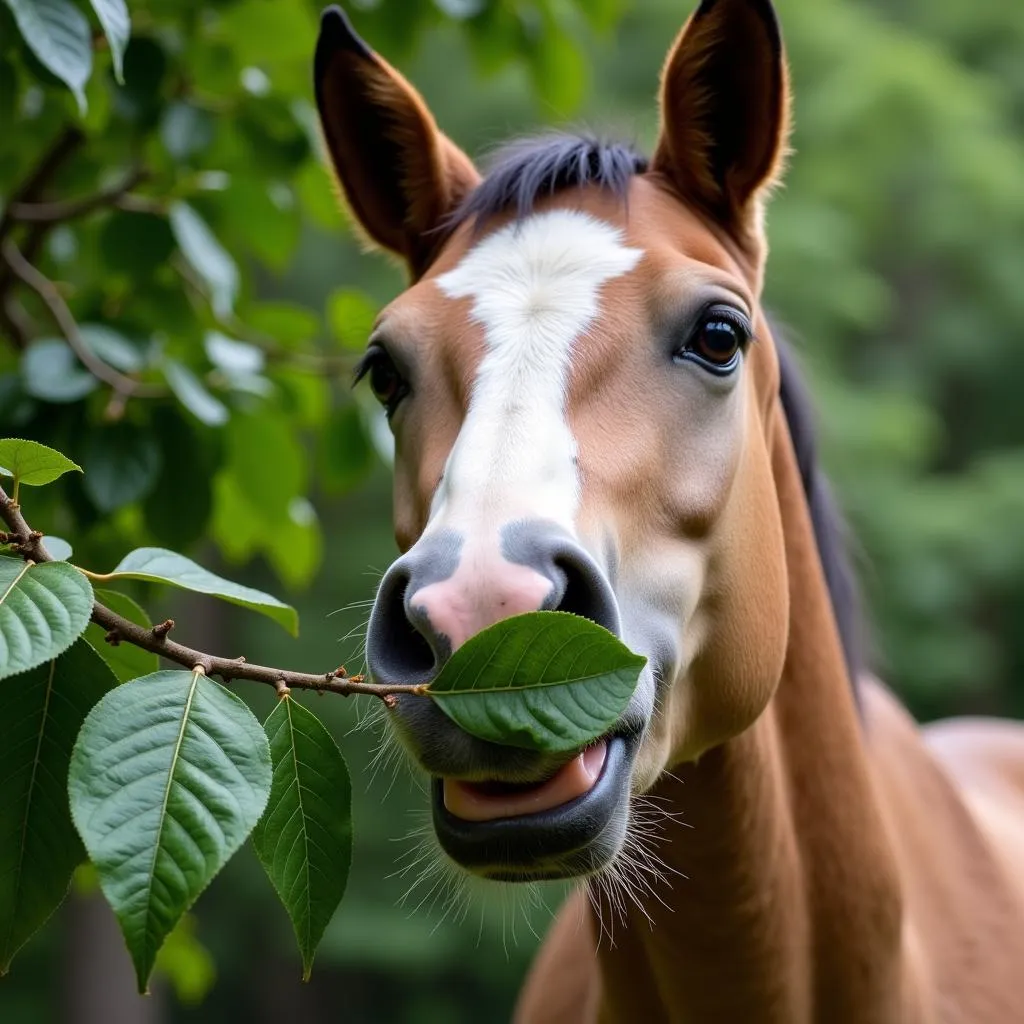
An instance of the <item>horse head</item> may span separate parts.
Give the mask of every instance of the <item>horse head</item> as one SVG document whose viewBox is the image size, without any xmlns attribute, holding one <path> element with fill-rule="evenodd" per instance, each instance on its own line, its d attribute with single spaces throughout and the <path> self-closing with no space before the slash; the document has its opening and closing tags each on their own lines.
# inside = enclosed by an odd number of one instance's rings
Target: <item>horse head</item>
<svg viewBox="0 0 1024 1024">
<path fill-rule="evenodd" d="M 649 660 L 630 703 L 607 737 L 572 756 L 557 757 L 488 743 L 463 732 L 426 697 L 402 695 L 390 715 L 406 748 L 432 778 L 433 824 L 446 853 L 472 872 L 505 880 L 588 875 L 612 864 L 627 842 L 631 799 L 649 790 L 664 772 L 745 731 L 767 708 L 783 669 L 789 621 L 786 557 L 772 462 L 772 432 L 778 428 L 779 358 L 760 301 L 765 259 L 763 208 L 785 155 L 788 123 L 787 71 L 777 23 L 769 0 L 704 0 L 673 45 L 662 75 L 660 135 L 650 162 L 626 146 L 558 134 L 515 144 L 498 155 L 486 177 L 440 130 L 414 87 L 363 42 L 337 7 L 325 12 L 315 63 L 317 101 L 327 147 L 348 206 L 371 241 L 404 261 L 411 283 L 378 317 L 359 370 L 386 411 L 395 437 L 394 520 L 400 555 L 381 581 L 368 628 L 367 662 L 379 683 L 426 683 L 466 639 L 501 618 L 541 608 L 573 611 L 607 627 Z"/>
</svg>

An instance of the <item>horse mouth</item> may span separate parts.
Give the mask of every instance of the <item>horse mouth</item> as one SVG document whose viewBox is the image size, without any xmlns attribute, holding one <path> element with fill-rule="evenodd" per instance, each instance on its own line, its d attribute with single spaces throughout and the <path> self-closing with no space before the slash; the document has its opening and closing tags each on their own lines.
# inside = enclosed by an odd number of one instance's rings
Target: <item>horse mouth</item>
<svg viewBox="0 0 1024 1024">
<path fill-rule="evenodd" d="M 607 864 L 618 852 L 627 814 L 630 768 L 638 743 L 635 736 L 612 735 L 585 748 L 553 775 L 535 783 L 467 782 L 449 778 L 433 779 L 433 820 L 439 841 L 448 855 L 466 869 L 492 879 L 515 881 L 561 878 L 592 873 Z"/>
<path fill-rule="evenodd" d="M 535 783 L 510 783 L 496 780 L 474 783 L 451 779 L 441 779 L 444 805 L 448 812 L 460 820 L 480 822 L 519 817 L 553 810 L 589 792 L 597 782 L 607 758 L 607 740 L 602 740 L 586 748 L 549 778 Z"/>
</svg>

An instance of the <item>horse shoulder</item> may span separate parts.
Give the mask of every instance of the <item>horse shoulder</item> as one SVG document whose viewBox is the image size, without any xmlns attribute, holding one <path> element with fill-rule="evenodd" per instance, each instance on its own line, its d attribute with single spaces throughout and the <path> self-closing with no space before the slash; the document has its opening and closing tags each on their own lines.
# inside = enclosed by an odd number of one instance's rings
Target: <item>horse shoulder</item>
<svg viewBox="0 0 1024 1024">
<path fill-rule="evenodd" d="M 598 1017 L 600 986 L 595 937 L 585 891 L 577 890 L 563 904 L 532 965 L 518 1000 L 513 1020 L 515 1024 L 594 1024 Z"/>
<path fill-rule="evenodd" d="M 978 720 L 952 720 L 920 729 L 893 696 L 873 679 L 863 685 L 865 735 L 882 812 L 898 862 L 903 885 L 905 950 L 918 976 L 911 981 L 919 994 L 927 991 L 925 1020 L 967 1020 L 980 1024 L 1015 1020 L 1024 996 L 1024 820 L 1024 726 Z"/>
</svg>

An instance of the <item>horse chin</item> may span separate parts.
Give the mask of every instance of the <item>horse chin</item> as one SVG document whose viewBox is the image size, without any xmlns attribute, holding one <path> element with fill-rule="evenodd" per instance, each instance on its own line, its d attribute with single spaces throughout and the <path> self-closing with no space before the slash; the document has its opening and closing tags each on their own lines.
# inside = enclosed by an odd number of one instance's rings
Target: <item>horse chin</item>
<svg viewBox="0 0 1024 1024">
<path fill-rule="evenodd" d="M 453 800 L 451 791 L 446 802 L 445 779 L 435 778 L 432 785 L 433 826 L 442 848 L 457 864 L 474 874 L 499 881 L 529 881 L 585 876 L 601 870 L 614 860 L 624 843 L 629 815 L 631 769 L 639 746 L 639 733 L 612 734 L 603 741 L 604 756 L 592 784 L 569 799 L 551 806 L 524 787 L 507 800 L 509 808 L 526 809 L 534 798 L 544 809 L 496 817 L 502 802 L 482 788 L 474 800 Z M 579 773 L 592 767 L 597 754 L 582 751 L 575 764 L 568 765 L 558 774 L 575 773 L 575 777 L 553 778 L 534 787 L 557 795 L 560 786 L 570 793 L 580 789 Z M 448 808 L 453 805 L 460 809 L 472 806 L 472 817 L 460 817 Z"/>
</svg>

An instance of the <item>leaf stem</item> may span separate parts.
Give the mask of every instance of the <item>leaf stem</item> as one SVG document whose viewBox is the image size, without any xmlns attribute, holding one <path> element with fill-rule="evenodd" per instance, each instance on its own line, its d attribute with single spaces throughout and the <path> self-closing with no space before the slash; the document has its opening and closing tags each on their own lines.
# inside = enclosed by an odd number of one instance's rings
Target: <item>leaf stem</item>
<svg viewBox="0 0 1024 1024">
<path fill-rule="evenodd" d="M 349 676 L 344 666 L 323 673 L 313 674 L 250 663 L 244 657 L 230 658 L 216 656 L 194 649 L 170 639 L 168 635 L 173 624 L 169 621 L 149 628 L 137 625 L 96 601 L 91 619 L 107 631 L 107 641 L 113 644 L 126 642 L 176 663 L 194 672 L 201 671 L 211 677 L 219 677 L 225 684 L 239 678 L 269 684 L 281 695 L 287 690 L 301 689 L 349 695 L 366 694 L 381 698 L 389 707 L 393 706 L 398 695 L 407 694 L 422 696 L 430 694 L 424 684 L 378 686 L 367 682 L 362 675 Z M 19 552 L 26 561 L 45 562 L 53 560 L 41 544 L 41 535 L 31 529 L 17 505 L 0 486 L 0 516 L 17 540 Z M 88 577 L 103 579 L 102 575 L 85 572 Z"/>
</svg>

